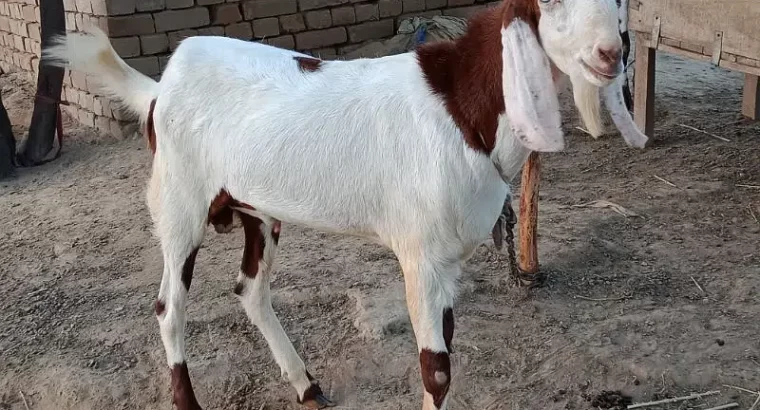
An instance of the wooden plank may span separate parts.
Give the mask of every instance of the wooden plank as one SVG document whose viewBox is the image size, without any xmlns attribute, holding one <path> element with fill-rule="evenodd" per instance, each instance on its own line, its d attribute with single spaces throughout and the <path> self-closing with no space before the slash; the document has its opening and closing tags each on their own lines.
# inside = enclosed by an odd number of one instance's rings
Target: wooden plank
<svg viewBox="0 0 760 410">
<path fill-rule="evenodd" d="M 636 48 L 635 54 L 634 77 L 634 120 L 638 127 L 650 138 L 654 138 L 655 80 L 655 64 L 656 50 L 649 47 L 649 43 L 642 33 L 635 32 Z"/>
<path fill-rule="evenodd" d="M 722 51 L 755 60 L 760 60 L 760 24 L 760 1 L 754 0 L 639 0 L 638 8 L 629 7 L 629 29 L 650 34 L 655 26 L 655 18 L 660 17 L 660 32 L 663 37 L 684 41 L 701 46 L 708 52 L 712 52 L 715 32 L 723 32 Z"/>
<path fill-rule="evenodd" d="M 721 60 L 720 65 L 718 66 L 729 70 L 742 72 L 746 74 L 750 74 L 760 76 L 760 67 L 752 67 L 745 65 L 737 63 L 732 62 L 727 60 Z"/>
<path fill-rule="evenodd" d="M 522 170 L 520 203 L 519 214 L 519 255 L 518 266 L 522 274 L 534 275 L 539 273 L 537 241 L 538 208 L 538 204 L 540 181 L 540 170 L 541 166 L 540 157 L 537 152 L 532 152 L 529 157 Z"/>
<path fill-rule="evenodd" d="M 695 52 L 687 49 L 667 46 L 668 45 L 661 45 L 658 50 L 667 52 L 675 54 L 680 56 L 706 62 L 712 61 L 710 56 Z"/>
<path fill-rule="evenodd" d="M 741 64 L 753 67 L 760 67 L 760 61 L 756 60 L 749 59 L 745 57 L 738 56 L 734 56 L 733 62 L 734 61 Z"/>
<path fill-rule="evenodd" d="M 701 45 L 693 44 L 686 41 L 681 41 L 679 45 L 675 47 L 679 48 L 696 53 L 705 55 L 705 48 Z"/>
<path fill-rule="evenodd" d="M 711 60 L 714 65 L 719 66 L 722 55 L 723 32 L 720 31 L 715 33 L 713 42 L 713 46 L 711 56 L 712 54 L 712 60 Z"/>
<path fill-rule="evenodd" d="M 734 56 L 731 58 L 721 59 L 719 66 L 725 69 L 760 76 L 760 61 L 751 60 L 744 58 L 742 63 L 738 62 L 738 57 Z M 710 62 L 712 58 L 708 55 L 698 53 L 682 48 L 669 45 L 675 42 L 671 40 L 666 41 L 661 41 L 657 49 L 658 50 L 667 52 L 684 57 L 706 62 Z M 649 48 L 649 43 L 648 34 L 635 33 L 637 43 L 640 41 Z M 753 65 L 758 63 L 758 66 Z"/>
<path fill-rule="evenodd" d="M 742 114 L 747 117 L 754 120 L 760 119 L 760 77 L 756 76 L 757 75 L 746 74 L 745 77 L 742 108 Z"/>
<path fill-rule="evenodd" d="M 663 44 L 674 47 L 679 48 L 683 47 L 682 46 L 682 42 L 677 40 L 665 38 L 661 38 L 660 40 L 661 44 Z"/>
</svg>

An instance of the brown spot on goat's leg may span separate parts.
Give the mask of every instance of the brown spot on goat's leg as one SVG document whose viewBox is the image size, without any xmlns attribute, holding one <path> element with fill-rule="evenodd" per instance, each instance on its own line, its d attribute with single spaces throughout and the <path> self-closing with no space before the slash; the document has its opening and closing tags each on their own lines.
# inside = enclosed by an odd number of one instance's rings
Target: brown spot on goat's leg
<svg viewBox="0 0 760 410">
<path fill-rule="evenodd" d="M 154 155 L 156 151 L 156 138 L 154 122 L 154 118 L 153 118 L 156 101 L 156 99 L 153 99 L 150 104 L 146 125 L 146 135 L 148 142 L 149 148 Z"/>
<path fill-rule="evenodd" d="M 201 410 L 201 406 L 198 403 L 193 390 L 188 371 L 187 365 L 184 361 L 183 363 L 174 365 L 171 369 L 171 373 L 173 397 L 173 402 L 177 410 Z"/>
<path fill-rule="evenodd" d="M 455 324 L 454 323 L 453 308 L 445 308 L 443 314 L 443 333 L 444 339 L 447 349 L 449 353 L 453 353 L 452 342 Z"/>
<path fill-rule="evenodd" d="M 156 316 L 160 316 L 164 313 L 166 308 L 165 304 L 162 300 L 158 299 L 155 303 L 155 312 Z"/>
<path fill-rule="evenodd" d="M 245 234 L 245 245 L 243 253 L 243 258 L 241 264 L 241 271 L 247 278 L 255 278 L 258 272 L 259 267 L 259 263 L 263 257 L 266 244 L 264 236 L 261 230 L 262 224 L 261 220 L 252 216 L 240 212 L 240 217 Z"/>
<path fill-rule="evenodd" d="M 426 392 L 432 396 L 433 402 L 436 408 L 441 408 L 448 392 L 451 380 L 451 368 L 449 354 L 442 352 L 435 353 L 427 349 L 423 349 L 420 354 L 420 360 L 423 383 Z"/>
<path fill-rule="evenodd" d="M 194 270 L 195 262 L 197 256 L 198 248 L 195 248 L 190 254 L 185 261 L 182 268 L 182 272 L 181 279 L 185 289 L 189 291 L 191 284 Z"/>
<path fill-rule="evenodd" d="M 244 278 L 255 279 L 258 273 L 260 263 L 264 256 L 264 252 L 266 245 L 266 240 L 261 229 L 263 222 L 259 219 L 244 213 L 238 213 L 244 230 L 245 238 L 245 242 L 241 264 L 240 271 Z M 245 291 L 247 280 L 240 278 L 233 291 L 237 296 L 242 296 Z"/>
</svg>

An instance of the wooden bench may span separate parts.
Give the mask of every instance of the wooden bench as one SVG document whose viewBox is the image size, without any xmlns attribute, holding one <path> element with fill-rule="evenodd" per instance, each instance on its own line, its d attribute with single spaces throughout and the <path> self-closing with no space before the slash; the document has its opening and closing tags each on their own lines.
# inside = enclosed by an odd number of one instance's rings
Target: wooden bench
<svg viewBox="0 0 760 410">
<path fill-rule="evenodd" d="M 635 40 L 634 89 L 634 117 L 637 124 L 651 139 L 654 135 L 655 56 L 658 49 L 688 58 L 710 62 L 716 66 L 745 74 L 742 114 L 751 119 L 760 119 L 760 14 L 760 1 L 754 0 L 629 0 L 629 30 L 633 31 Z"/>
</svg>

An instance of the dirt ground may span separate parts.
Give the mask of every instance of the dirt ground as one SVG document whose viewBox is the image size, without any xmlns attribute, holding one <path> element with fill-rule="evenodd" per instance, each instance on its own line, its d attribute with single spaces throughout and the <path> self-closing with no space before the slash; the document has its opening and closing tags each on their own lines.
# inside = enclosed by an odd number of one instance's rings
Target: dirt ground
<svg viewBox="0 0 760 410">
<path fill-rule="evenodd" d="M 540 208 L 540 259 L 548 280 L 544 287 L 530 291 L 508 287 L 506 258 L 486 242 L 467 265 L 455 317 L 452 410 L 602 409 L 592 398 L 604 390 L 619 390 L 636 403 L 715 389 L 721 394 L 659 409 L 700 409 L 735 401 L 747 410 L 757 397 L 723 385 L 760 390 L 760 188 L 760 174 L 760 125 L 744 121 L 740 114 L 742 75 L 661 54 L 658 59 L 656 144 L 643 152 L 629 149 L 617 134 L 593 140 L 573 128 L 579 123 L 568 105 L 566 110 L 569 150 L 545 156 Z M 151 159 L 143 140 L 97 140 L 93 131 L 67 123 L 67 139 L 61 159 L 37 168 L 20 170 L 16 178 L 0 182 L 0 409 L 170 409 L 169 378 L 153 308 L 163 265 L 143 198 Z M 285 224 L 273 286 L 275 308 L 301 356 L 340 409 L 419 409 L 421 388 L 415 344 L 403 303 L 400 270 L 390 251 L 354 238 L 329 235 Z M 199 257 L 189 301 L 187 339 L 190 372 L 199 399 L 207 409 L 295 409 L 294 392 L 282 379 L 263 338 L 248 320 L 232 293 L 243 245 L 240 227 L 228 235 L 217 234 L 210 228 Z M 0 84 L 18 136 L 23 135 L 30 118 L 32 89 L 13 75 L 3 75 Z M 640 215 L 626 217 L 606 208 L 577 207 L 596 200 L 608 200 Z M 679 125 L 691 126 L 730 139 L 723 141 Z"/>
</svg>

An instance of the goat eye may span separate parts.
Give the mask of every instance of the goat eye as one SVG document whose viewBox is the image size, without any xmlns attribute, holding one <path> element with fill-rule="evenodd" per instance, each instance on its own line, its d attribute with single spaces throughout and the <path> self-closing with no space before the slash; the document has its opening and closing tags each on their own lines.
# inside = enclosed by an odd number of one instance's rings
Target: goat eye
<svg viewBox="0 0 760 410">
<path fill-rule="evenodd" d="M 540 3 L 547 4 L 551 2 L 553 0 L 539 0 Z"/>
</svg>

